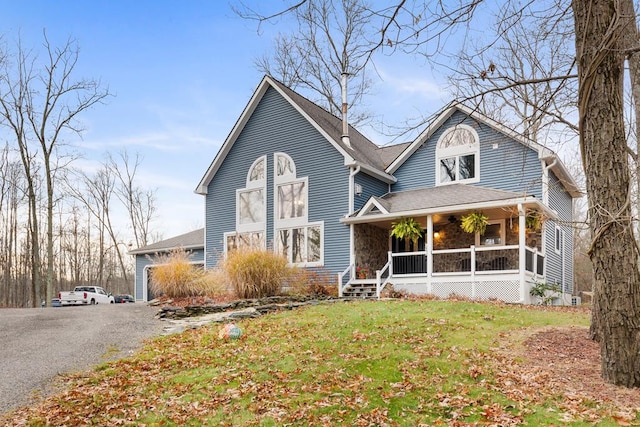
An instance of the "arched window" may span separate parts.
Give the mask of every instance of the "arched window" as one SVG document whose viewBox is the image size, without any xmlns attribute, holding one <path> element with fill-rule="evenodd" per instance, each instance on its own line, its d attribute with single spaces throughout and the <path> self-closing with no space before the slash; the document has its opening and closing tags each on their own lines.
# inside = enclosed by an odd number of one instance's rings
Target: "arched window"
<svg viewBox="0 0 640 427">
<path fill-rule="evenodd" d="M 275 241 L 277 250 L 291 263 L 300 266 L 319 266 L 323 264 L 323 222 L 308 223 L 308 177 L 297 177 L 296 167 L 292 158 L 284 153 L 274 153 L 274 211 Z"/>
<path fill-rule="evenodd" d="M 295 164 L 289 155 L 283 153 L 275 153 L 274 158 L 275 166 L 274 164 L 275 176 L 275 180 L 279 181 L 291 179 L 292 176 L 295 180 L 296 174 Z"/>
<path fill-rule="evenodd" d="M 225 251 L 243 247 L 266 247 L 265 242 L 266 216 L 266 156 L 262 156 L 254 161 L 247 173 L 245 188 L 236 189 L 236 227 L 235 231 L 229 233 L 225 233 Z"/>
<path fill-rule="evenodd" d="M 475 182 L 479 181 L 479 139 L 475 130 L 471 127 L 467 125 L 459 124 L 445 131 L 439 139 L 436 148 L 436 174 L 437 184 L 445 184 L 457 182 Z"/>
<path fill-rule="evenodd" d="M 247 187 L 259 185 L 264 183 L 265 178 L 265 174 L 266 156 L 263 156 L 255 160 L 248 172 L 247 177 L 246 183 Z"/>
</svg>

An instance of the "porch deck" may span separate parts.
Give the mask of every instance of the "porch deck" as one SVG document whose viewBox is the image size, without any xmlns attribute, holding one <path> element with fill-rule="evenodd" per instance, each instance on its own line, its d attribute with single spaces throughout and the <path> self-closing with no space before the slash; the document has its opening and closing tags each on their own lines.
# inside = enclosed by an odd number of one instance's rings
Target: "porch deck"
<svg viewBox="0 0 640 427">
<path fill-rule="evenodd" d="M 524 262 L 521 262 L 520 246 L 516 245 L 479 247 L 471 246 L 467 248 L 398 253 L 388 252 L 388 263 L 376 272 L 376 278 L 355 279 L 355 267 L 351 266 L 338 276 L 340 294 L 350 293 L 352 289 L 365 283 L 375 283 L 377 298 L 387 285 L 393 285 L 395 289 L 404 290 L 416 294 L 431 294 L 446 298 L 452 294 L 464 296 L 474 299 L 499 299 L 508 302 L 529 302 L 529 289 L 535 281 L 544 279 L 545 256 L 535 248 L 524 247 Z"/>
</svg>

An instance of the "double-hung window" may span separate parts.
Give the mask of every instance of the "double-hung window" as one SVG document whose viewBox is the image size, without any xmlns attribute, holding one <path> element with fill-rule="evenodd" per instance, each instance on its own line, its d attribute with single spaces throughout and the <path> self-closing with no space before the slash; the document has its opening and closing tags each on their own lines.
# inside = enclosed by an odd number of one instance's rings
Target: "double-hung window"
<svg viewBox="0 0 640 427">
<path fill-rule="evenodd" d="M 460 182 L 479 182 L 479 141 L 478 136 L 474 129 L 467 125 L 459 124 L 445 131 L 439 139 L 436 148 L 436 179 L 438 185 Z"/>
</svg>

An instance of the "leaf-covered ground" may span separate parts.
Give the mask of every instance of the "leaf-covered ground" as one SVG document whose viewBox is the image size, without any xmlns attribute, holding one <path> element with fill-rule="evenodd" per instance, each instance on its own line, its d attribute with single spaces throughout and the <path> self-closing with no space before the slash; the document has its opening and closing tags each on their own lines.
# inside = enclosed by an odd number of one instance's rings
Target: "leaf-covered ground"
<svg viewBox="0 0 640 427">
<path fill-rule="evenodd" d="M 599 378 L 599 349 L 587 339 L 588 313 L 583 310 L 521 307 L 500 304 L 440 301 L 390 301 L 324 305 L 238 322 L 244 333 L 240 340 L 220 340 L 218 325 L 155 340 L 133 357 L 105 365 L 86 375 L 68 378 L 68 389 L 33 406 L 8 414 L 0 422 L 10 425 L 139 425 L 143 426 L 222 425 L 398 426 L 443 425 L 640 425 L 640 392 L 606 385 Z"/>
</svg>

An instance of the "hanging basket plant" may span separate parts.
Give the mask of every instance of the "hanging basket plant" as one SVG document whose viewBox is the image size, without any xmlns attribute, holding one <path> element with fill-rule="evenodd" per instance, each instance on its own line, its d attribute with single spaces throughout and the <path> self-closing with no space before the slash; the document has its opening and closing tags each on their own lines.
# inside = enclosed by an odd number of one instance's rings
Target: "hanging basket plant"
<svg viewBox="0 0 640 427">
<path fill-rule="evenodd" d="M 462 216 L 461 219 L 461 227 L 465 232 L 473 234 L 478 233 L 482 236 L 485 232 L 486 228 L 488 224 L 488 218 L 483 212 L 474 211 Z"/>
<path fill-rule="evenodd" d="M 537 232 L 541 230 L 543 224 L 545 219 L 542 213 L 537 211 L 534 211 L 527 214 L 525 218 L 525 227 L 528 232 Z"/>
<path fill-rule="evenodd" d="M 392 236 L 401 239 L 408 239 L 416 243 L 423 233 L 423 230 L 419 223 L 413 218 L 401 218 L 399 221 L 392 223 L 392 227 L 391 232 Z"/>
</svg>

